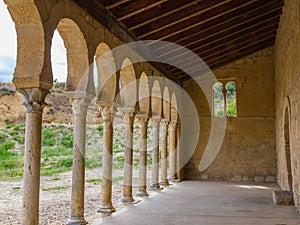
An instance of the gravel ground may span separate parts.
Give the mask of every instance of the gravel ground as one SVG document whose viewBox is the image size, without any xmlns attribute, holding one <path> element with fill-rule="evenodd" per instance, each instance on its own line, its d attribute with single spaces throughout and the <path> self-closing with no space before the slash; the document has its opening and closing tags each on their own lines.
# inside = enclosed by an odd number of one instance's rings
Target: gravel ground
<svg viewBox="0 0 300 225">
<path fill-rule="evenodd" d="M 60 225 L 65 224 L 70 214 L 70 203 L 71 181 L 71 172 L 68 172 L 47 177 L 41 177 L 40 211 L 40 225 Z M 8 181 L 6 182 L 0 182 L 0 224 L 9 225 L 21 224 L 22 200 L 22 181 Z M 101 184 L 97 183 L 86 183 L 85 200 L 85 219 L 90 222 L 101 216 L 96 210 L 99 204 Z M 124 207 L 120 200 L 122 196 L 122 181 L 119 181 L 113 184 L 113 204 L 117 210 L 117 211 Z M 86 180 L 91 179 L 96 179 L 100 177 L 100 170 L 95 169 L 86 171 Z M 134 180 L 133 193 L 137 193 L 137 170 L 134 170 Z M 123 170 L 115 170 L 113 175 L 114 177 L 123 176 Z M 58 187 L 65 187 L 60 190 L 49 190 L 49 189 Z"/>
</svg>

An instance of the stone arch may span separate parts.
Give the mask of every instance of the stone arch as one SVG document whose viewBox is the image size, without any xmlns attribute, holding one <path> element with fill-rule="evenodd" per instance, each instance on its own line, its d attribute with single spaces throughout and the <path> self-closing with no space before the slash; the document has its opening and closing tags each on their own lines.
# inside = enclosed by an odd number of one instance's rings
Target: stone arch
<svg viewBox="0 0 300 225">
<path fill-rule="evenodd" d="M 141 77 L 140 75 L 138 90 L 139 88 L 139 99 L 138 97 L 139 103 L 139 110 L 141 114 L 144 114 L 149 115 L 150 111 L 150 97 L 149 82 L 147 76 L 145 72 L 142 72 Z"/>
<path fill-rule="evenodd" d="M 130 59 L 126 58 L 123 62 L 120 71 L 120 75 L 118 84 L 120 92 L 119 96 L 120 98 L 120 103 L 122 107 L 126 107 L 135 108 L 137 100 L 137 90 L 136 79 L 135 70 L 133 65 Z"/>
<path fill-rule="evenodd" d="M 95 75 L 97 78 L 97 83 L 96 85 L 98 90 L 97 91 L 97 101 L 104 102 L 113 102 L 116 96 L 117 88 L 116 67 L 114 57 L 110 48 L 107 44 L 102 42 L 97 47 L 95 54 L 95 65 L 97 69 L 97 75 Z"/>
<path fill-rule="evenodd" d="M 176 112 L 178 112 L 177 108 L 178 110 L 177 106 L 178 108 L 177 103 L 177 98 L 175 93 L 172 93 L 171 98 L 171 111 L 170 115 L 171 117 L 171 121 L 177 121 L 178 119 L 178 113 Z"/>
<path fill-rule="evenodd" d="M 89 75 L 85 73 L 89 73 L 89 68 L 88 51 L 86 42 L 83 34 L 78 25 L 72 20 L 68 18 L 62 18 L 57 25 L 57 29 L 64 42 L 64 44 L 67 50 L 67 59 L 68 71 L 66 87 L 67 85 L 67 91 L 85 91 L 88 86 Z"/>
<path fill-rule="evenodd" d="M 286 179 L 285 177 L 288 186 L 287 186 L 289 191 L 293 191 L 293 178 L 292 173 L 291 158 L 290 139 L 290 110 L 288 105 L 285 109 L 284 116 L 284 149 L 286 168 Z"/>
<path fill-rule="evenodd" d="M 152 114 L 153 116 L 157 116 L 161 117 L 162 115 L 162 93 L 161 89 L 160 84 L 156 79 L 153 83 L 151 93 L 151 108 Z"/>
<path fill-rule="evenodd" d="M 36 5 L 34 0 L 25 0 L 21 1 L 7 0 L 4 2 L 8 5 L 8 10 L 15 24 L 17 35 L 17 56 L 16 69 L 15 67 L 13 82 L 17 89 L 22 88 L 28 88 L 41 87 L 49 90 L 52 86 L 53 80 L 52 78 L 50 52 L 46 50 L 48 46 L 47 47 L 46 37 L 40 13 Z"/>
<path fill-rule="evenodd" d="M 166 87 L 164 88 L 163 97 L 163 115 L 164 119 L 170 120 L 171 118 L 171 110 L 170 97 L 170 93 L 168 87 Z"/>
</svg>

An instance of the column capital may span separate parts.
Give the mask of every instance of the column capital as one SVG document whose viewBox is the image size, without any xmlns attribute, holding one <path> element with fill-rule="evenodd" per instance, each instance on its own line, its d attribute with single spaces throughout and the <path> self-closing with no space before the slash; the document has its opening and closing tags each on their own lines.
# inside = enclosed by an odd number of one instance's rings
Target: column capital
<svg viewBox="0 0 300 225">
<path fill-rule="evenodd" d="M 150 117 L 148 116 L 150 115 L 144 114 L 137 114 L 136 113 L 135 118 L 138 123 L 144 124 L 142 123 L 148 123 Z"/>
<path fill-rule="evenodd" d="M 152 125 L 155 126 L 159 126 L 159 125 L 161 121 L 161 117 L 159 116 L 152 116 L 150 119 Z"/>
<path fill-rule="evenodd" d="M 135 108 L 119 107 L 118 110 L 121 114 L 125 120 L 126 123 L 132 123 L 134 119 L 136 112 Z"/>
<path fill-rule="evenodd" d="M 162 118 L 161 123 L 162 128 L 166 129 L 170 122 L 168 119 L 163 119 Z"/>
<path fill-rule="evenodd" d="M 87 112 L 88 107 L 90 103 L 90 98 L 73 98 L 69 99 L 69 100 L 72 105 L 73 114 L 77 115 L 82 114 L 86 114 Z"/>
<path fill-rule="evenodd" d="M 171 131 L 175 131 L 177 127 L 177 121 L 170 121 L 169 126 L 169 127 Z"/>
<path fill-rule="evenodd" d="M 115 112 L 115 105 L 114 107 L 113 103 L 97 103 L 98 109 L 100 113 L 103 120 L 104 121 L 111 121 L 113 120 L 113 116 Z"/>
<path fill-rule="evenodd" d="M 19 89 L 18 91 L 22 94 L 24 98 L 24 102 L 22 103 L 26 108 L 26 112 L 29 113 L 42 113 L 45 106 L 47 106 L 46 102 L 45 104 L 45 99 L 48 94 L 50 93 L 48 89 L 38 88 L 32 88 L 28 89 Z"/>
</svg>

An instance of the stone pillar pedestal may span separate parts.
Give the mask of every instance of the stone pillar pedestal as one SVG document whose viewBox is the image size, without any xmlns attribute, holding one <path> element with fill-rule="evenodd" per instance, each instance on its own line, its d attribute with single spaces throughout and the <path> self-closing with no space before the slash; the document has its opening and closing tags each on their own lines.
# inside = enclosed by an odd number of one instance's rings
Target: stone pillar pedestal
<svg viewBox="0 0 300 225">
<path fill-rule="evenodd" d="M 152 157 L 152 177 L 150 187 L 150 189 L 155 190 L 160 190 L 159 177 L 159 136 L 160 120 L 162 120 L 158 117 L 152 117 L 151 119 L 153 138 Z"/>
<path fill-rule="evenodd" d="M 41 146 L 42 117 L 43 108 L 45 107 L 45 99 L 49 91 L 44 89 L 38 88 L 34 88 L 32 89 L 22 89 L 18 91 L 23 94 L 24 98 L 23 104 L 26 108 L 26 123 L 25 146 L 24 166 L 23 185 L 23 203 L 22 224 L 27 225 L 35 224 L 39 224 L 39 203 L 40 181 L 40 168 Z"/>
<path fill-rule="evenodd" d="M 168 134 L 168 128 L 169 120 L 165 120 L 165 119 L 161 121 L 162 140 L 162 144 L 161 159 L 161 179 L 160 184 L 164 186 L 168 186 L 169 184 L 167 177 L 167 171 L 168 161 L 167 163 L 168 148 L 167 150 L 168 144 L 167 138 Z"/>
<path fill-rule="evenodd" d="M 174 181 L 177 179 L 176 174 L 176 163 L 177 159 L 176 154 L 176 132 L 177 122 L 175 121 L 171 121 L 169 125 L 169 129 L 170 147 L 170 180 Z"/>
<path fill-rule="evenodd" d="M 137 196 L 141 197 L 145 197 L 149 195 L 147 192 L 147 133 L 148 123 L 149 117 L 146 115 L 137 115 L 136 118 L 139 124 L 140 132 L 140 150 L 139 169 L 139 189 L 137 195 Z"/>
<path fill-rule="evenodd" d="M 72 182 L 71 203 L 71 215 L 68 220 L 67 225 L 82 225 L 87 224 L 84 218 L 84 200 L 85 178 L 85 151 L 86 129 L 86 117 L 88 106 L 91 99 L 83 97 L 84 98 L 71 98 L 70 101 L 73 107 L 74 132 L 73 160 Z"/>
<path fill-rule="evenodd" d="M 126 136 L 125 151 L 124 159 L 125 157 L 124 164 L 124 175 L 123 192 L 123 196 L 121 200 L 121 202 L 126 203 L 133 203 L 134 201 L 132 193 L 132 187 L 133 167 L 132 169 L 133 163 L 133 127 L 135 112 L 135 110 L 131 108 L 119 108 L 119 110 L 122 114 L 126 123 Z"/>
<path fill-rule="evenodd" d="M 113 117 L 114 109 L 112 104 L 108 105 L 98 104 L 99 108 L 103 121 L 103 145 L 102 168 L 102 181 L 101 188 L 100 205 L 97 211 L 102 213 L 109 214 L 115 211 L 115 209 L 112 204 L 112 168 L 113 146 Z"/>
</svg>

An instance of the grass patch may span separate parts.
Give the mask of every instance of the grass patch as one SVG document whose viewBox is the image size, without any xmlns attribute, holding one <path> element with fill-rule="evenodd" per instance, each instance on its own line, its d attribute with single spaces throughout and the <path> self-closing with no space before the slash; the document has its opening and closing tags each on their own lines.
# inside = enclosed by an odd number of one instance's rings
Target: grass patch
<svg viewBox="0 0 300 225">
<path fill-rule="evenodd" d="M 57 131 L 50 129 L 45 129 L 44 131 L 43 129 L 42 136 L 42 145 L 47 146 L 54 146 L 56 143 L 56 137 Z"/>
<path fill-rule="evenodd" d="M 73 154 L 73 150 L 68 148 L 65 148 L 61 146 L 57 146 L 59 147 L 47 147 L 43 148 L 42 153 L 42 155 L 45 159 L 46 160 L 51 157 L 58 156 L 66 156 L 71 155 Z"/>
<path fill-rule="evenodd" d="M 103 180 L 99 178 L 97 179 L 89 179 L 85 181 L 88 183 L 101 183 L 102 181 Z"/>
<path fill-rule="evenodd" d="M 5 141 L 8 136 L 6 133 L 0 132 L 0 144 L 4 142 L 5 142 Z"/>
<path fill-rule="evenodd" d="M 67 134 L 63 136 L 60 141 L 61 145 L 67 148 L 72 148 L 73 146 L 73 135 L 69 134 Z"/>
<path fill-rule="evenodd" d="M 56 186 L 58 187 L 46 188 L 42 188 L 42 191 L 57 191 L 64 190 L 68 188 L 70 188 L 70 186 Z"/>
<path fill-rule="evenodd" d="M 99 167 L 102 167 L 102 160 L 100 159 L 101 160 L 91 159 L 86 159 L 86 168 L 91 169 Z"/>
<path fill-rule="evenodd" d="M 113 183 L 115 183 L 123 180 L 123 176 L 117 176 L 119 177 L 114 177 L 112 180 Z"/>
<path fill-rule="evenodd" d="M 0 162 L 2 162 L 2 161 L 7 159 L 13 156 L 16 156 L 16 153 L 10 152 L 9 150 L 15 147 L 15 142 L 12 141 L 8 141 L 3 143 L 0 145 Z"/>
<path fill-rule="evenodd" d="M 71 170 L 71 168 L 64 167 L 58 168 L 54 166 L 50 166 L 52 167 L 41 168 L 41 176 L 49 176 L 61 173 L 66 172 Z"/>
</svg>

